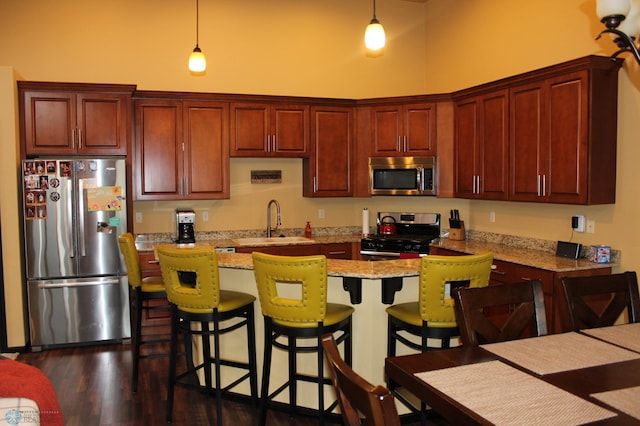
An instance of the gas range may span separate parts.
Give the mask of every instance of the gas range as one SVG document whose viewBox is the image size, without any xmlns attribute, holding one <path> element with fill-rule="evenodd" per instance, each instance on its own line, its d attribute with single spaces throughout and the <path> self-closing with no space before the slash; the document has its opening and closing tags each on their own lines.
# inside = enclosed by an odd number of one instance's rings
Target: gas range
<svg viewBox="0 0 640 426">
<path fill-rule="evenodd" d="M 430 243 L 440 237 L 440 214 L 436 213 L 379 212 L 376 219 L 377 227 L 377 234 L 364 237 L 361 241 L 361 249 L 360 253 L 363 260 L 378 260 L 398 258 L 423 256 L 428 254 Z M 392 217 L 395 221 L 395 235 L 382 234 L 380 230 L 383 219 L 385 224 L 391 221 L 388 217 Z"/>
</svg>

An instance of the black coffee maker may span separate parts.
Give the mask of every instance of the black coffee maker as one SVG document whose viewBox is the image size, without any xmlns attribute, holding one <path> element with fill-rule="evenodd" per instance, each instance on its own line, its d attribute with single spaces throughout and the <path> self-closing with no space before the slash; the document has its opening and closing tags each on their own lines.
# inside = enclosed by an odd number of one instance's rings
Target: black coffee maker
<svg viewBox="0 0 640 426">
<path fill-rule="evenodd" d="M 195 212 L 190 209 L 176 209 L 177 235 L 177 243 L 195 243 Z"/>
</svg>

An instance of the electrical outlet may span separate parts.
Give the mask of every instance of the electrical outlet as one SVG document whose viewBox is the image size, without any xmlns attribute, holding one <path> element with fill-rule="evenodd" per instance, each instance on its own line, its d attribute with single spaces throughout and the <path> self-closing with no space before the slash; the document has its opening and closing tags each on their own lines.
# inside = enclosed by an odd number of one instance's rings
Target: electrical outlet
<svg viewBox="0 0 640 426">
<path fill-rule="evenodd" d="M 595 220 L 591 219 L 592 220 L 587 220 L 586 225 L 586 232 L 591 234 L 595 233 Z"/>
<path fill-rule="evenodd" d="M 136 211 L 135 216 L 136 223 L 142 223 L 143 219 L 142 218 L 142 212 L 137 212 Z"/>
<path fill-rule="evenodd" d="M 318 211 L 318 218 L 320 219 L 324 219 L 325 217 L 325 210 L 322 208 L 321 207 Z"/>
<path fill-rule="evenodd" d="M 489 222 L 494 223 L 495 221 L 495 211 L 490 211 L 489 216 Z"/>
<path fill-rule="evenodd" d="M 584 232 L 585 230 L 585 216 L 583 215 L 577 215 L 572 217 L 572 229 L 573 229 L 577 232 Z"/>
<path fill-rule="evenodd" d="M 202 219 L 205 223 L 206 222 L 209 220 L 209 215 L 207 210 L 206 210 L 202 212 Z"/>
</svg>

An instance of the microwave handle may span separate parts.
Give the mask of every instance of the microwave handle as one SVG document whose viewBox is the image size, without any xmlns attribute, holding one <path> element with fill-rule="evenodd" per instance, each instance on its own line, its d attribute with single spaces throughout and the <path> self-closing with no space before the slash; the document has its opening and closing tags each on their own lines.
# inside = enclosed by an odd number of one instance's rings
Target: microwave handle
<svg viewBox="0 0 640 426">
<path fill-rule="evenodd" d="M 421 192 L 425 190 L 423 182 L 424 182 L 424 175 L 425 171 L 424 168 L 420 167 L 419 167 L 417 171 L 417 181 L 418 187 L 420 191 Z"/>
</svg>

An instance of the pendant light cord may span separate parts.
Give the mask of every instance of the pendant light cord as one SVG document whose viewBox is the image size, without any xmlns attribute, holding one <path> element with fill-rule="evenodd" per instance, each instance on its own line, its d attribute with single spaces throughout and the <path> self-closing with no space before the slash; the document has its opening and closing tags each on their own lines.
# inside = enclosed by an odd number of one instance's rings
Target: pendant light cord
<svg viewBox="0 0 640 426">
<path fill-rule="evenodd" d="M 198 47 L 199 37 L 199 0 L 196 0 L 196 47 Z"/>
<path fill-rule="evenodd" d="M 376 2 L 377 1 L 373 0 L 373 19 L 376 19 Z"/>
</svg>

